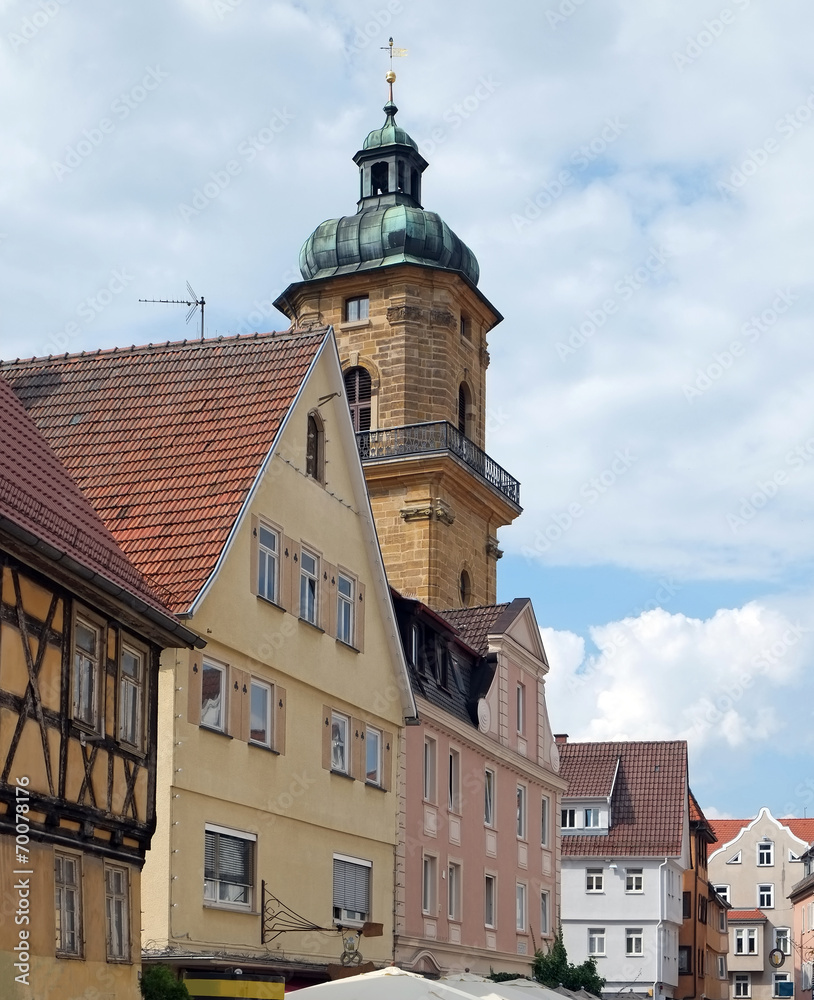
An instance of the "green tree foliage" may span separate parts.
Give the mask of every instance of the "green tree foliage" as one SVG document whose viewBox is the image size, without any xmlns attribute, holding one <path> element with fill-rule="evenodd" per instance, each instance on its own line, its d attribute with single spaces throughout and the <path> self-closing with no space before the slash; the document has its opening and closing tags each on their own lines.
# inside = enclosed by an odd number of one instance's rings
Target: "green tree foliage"
<svg viewBox="0 0 814 1000">
<path fill-rule="evenodd" d="M 140 985 L 141 993 L 144 1000 L 189 1000 L 190 995 L 184 982 L 177 979 L 171 968 L 165 965 L 149 965 L 143 967 Z"/>
<path fill-rule="evenodd" d="M 579 966 L 569 963 L 560 928 L 549 952 L 545 953 L 538 949 L 535 953 L 532 968 L 534 979 L 552 989 L 561 985 L 570 990 L 577 991 L 582 989 L 600 998 L 606 980 L 599 976 L 595 959 L 589 958 Z"/>
</svg>

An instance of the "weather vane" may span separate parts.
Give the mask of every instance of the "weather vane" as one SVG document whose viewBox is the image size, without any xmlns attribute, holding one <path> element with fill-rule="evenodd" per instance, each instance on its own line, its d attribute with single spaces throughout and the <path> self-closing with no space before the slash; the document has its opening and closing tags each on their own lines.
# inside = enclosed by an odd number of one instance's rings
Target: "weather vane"
<svg viewBox="0 0 814 1000">
<path fill-rule="evenodd" d="M 382 50 L 389 52 L 390 64 L 390 68 L 386 75 L 386 80 L 389 85 L 389 101 L 393 103 L 393 84 L 396 78 L 396 74 L 393 70 L 393 57 L 403 57 L 407 56 L 407 49 L 403 48 L 394 47 L 394 40 L 390 36 L 388 46 L 381 46 Z"/>
</svg>

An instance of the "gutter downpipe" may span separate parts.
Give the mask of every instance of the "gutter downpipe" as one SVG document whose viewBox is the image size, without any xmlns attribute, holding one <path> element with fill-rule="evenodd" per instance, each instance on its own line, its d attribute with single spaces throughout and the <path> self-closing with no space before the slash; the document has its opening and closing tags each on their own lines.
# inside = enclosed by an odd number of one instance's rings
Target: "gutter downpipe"
<svg viewBox="0 0 814 1000">
<path fill-rule="evenodd" d="M 657 974 L 661 975 L 663 964 L 663 948 L 661 944 L 661 931 L 665 918 L 661 913 L 657 927 L 657 956 L 658 954 Z M 653 982 L 653 1000 L 658 1000 L 657 989 L 657 982 L 663 982 L 663 978 Z M 664 862 L 660 864 L 659 869 L 660 875 L 662 870 L 668 864 L 669 856 L 665 856 Z M 663 896 L 663 910 L 666 910 L 666 887 L 665 885 Z"/>
</svg>

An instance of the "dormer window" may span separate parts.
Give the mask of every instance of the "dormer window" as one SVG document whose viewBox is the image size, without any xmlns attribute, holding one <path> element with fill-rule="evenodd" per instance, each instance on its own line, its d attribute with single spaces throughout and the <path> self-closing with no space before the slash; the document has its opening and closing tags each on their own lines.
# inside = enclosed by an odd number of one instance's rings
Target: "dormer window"
<svg viewBox="0 0 814 1000">
<path fill-rule="evenodd" d="M 585 828 L 598 828 L 600 825 L 600 810 L 597 808 L 585 808 Z"/>
</svg>

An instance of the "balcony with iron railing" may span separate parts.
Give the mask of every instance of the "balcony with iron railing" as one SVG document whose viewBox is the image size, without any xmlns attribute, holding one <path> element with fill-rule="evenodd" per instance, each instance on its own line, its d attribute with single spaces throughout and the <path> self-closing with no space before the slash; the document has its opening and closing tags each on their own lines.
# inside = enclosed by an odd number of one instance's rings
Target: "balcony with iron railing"
<svg viewBox="0 0 814 1000">
<path fill-rule="evenodd" d="M 520 483 L 509 474 L 474 443 L 449 422 L 439 421 L 375 430 L 360 431 L 356 434 L 359 451 L 363 463 L 389 458 L 450 453 L 459 459 L 489 485 L 497 490 L 516 506 L 520 507 Z"/>
</svg>

